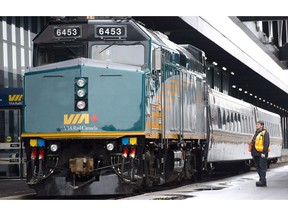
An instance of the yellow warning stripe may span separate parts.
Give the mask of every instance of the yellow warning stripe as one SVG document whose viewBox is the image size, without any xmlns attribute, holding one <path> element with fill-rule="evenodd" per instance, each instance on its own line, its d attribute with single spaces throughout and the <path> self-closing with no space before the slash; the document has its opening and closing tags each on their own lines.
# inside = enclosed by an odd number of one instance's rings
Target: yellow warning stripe
<svg viewBox="0 0 288 216">
<path fill-rule="evenodd" d="M 23 138 L 33 138 L 40 137 L 44 139 L 64 139 L 71 138 L 78 139 L 101 138 L 119 138 L 125 136 L 144 136 L 145 134 L 145 132 L 141 131 L 132 131 L 130 132 L 126 131 L 124 132 L 73 132 L 53 133 L 24 133 L 20 136 Z"/>
</svg>

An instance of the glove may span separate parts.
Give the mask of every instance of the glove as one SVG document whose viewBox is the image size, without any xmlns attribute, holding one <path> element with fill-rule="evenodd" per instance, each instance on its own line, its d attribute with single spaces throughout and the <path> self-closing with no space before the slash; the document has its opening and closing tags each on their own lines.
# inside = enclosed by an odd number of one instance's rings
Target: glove
<svg viewBox="0 0 288 216">
<path fill-rule="evenodd" d="M 262 153 L 261 156 L 261 158 L 265 158 L 265 154 Z"/>
</svg>

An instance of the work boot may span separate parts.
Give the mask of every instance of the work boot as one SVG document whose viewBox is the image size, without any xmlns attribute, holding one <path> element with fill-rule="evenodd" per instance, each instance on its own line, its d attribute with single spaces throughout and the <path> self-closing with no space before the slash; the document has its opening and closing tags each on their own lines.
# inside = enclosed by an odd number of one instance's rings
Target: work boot
<svg viewBox="0 0 288 216">
<path fill-rule="evenodd" d="M 264 183 L 260 181 L 257 181 L 256 184 L 257 187 L 266 187 L 267 185 L 267 184 L 265 181 Z"/>
</svg>

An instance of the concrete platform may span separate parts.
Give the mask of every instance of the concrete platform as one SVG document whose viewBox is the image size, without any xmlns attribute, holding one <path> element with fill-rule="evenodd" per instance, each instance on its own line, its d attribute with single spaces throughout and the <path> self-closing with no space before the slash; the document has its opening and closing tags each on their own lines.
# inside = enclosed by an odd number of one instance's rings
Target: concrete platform
<svg viewBox="0 0 288 216">
<path fill-rule="evenodd" d="M 270 168 L 267 173 L 267 187 L 256 187 L 255 182 L 259 179 L 256 171 L 252 169 L 250 172 L 236 176 L 215 181 L 192 184 L 173 189 L 124 198 L 120 200 L 28 200 L 22 200 L 21 196 L 35 193 L 26 184 L 24 180 L 0 180 L 0 203 L 1 209 L 5 212 L 11 211 L 15 214 L 27 215 L 31 215 L 31 211 L 27 211 L 27 205 L 30 210 L 33 206 L 34 213 L 48 208 L 58 208 L 57 212 L 72 215 L 76 215 L 91 214 L 91 212 L 107 211 L 108 208 L 110 214 L 127 215 L 127 211 L 137 213 L 140 211 L 147 212 L 152 212 L 152 214 L 176 215 L 183 212 L 193 215 L 201 214 L 208 215 L 230 216 L 236 214 L 269 216 L 280 213 L 285 215 L 288 198 L 288 162 L 280 162 Z"/>
<path fill-rule="evenodd" d="M 127 198 L 124 200 L 182 200 L 186 199 L 191 201 L 196 200 L 235 200 L 288 200 L 288 165 L 285 161 L 285 163 L 272 164 L 270 168 L 267 172 L 267 187 L 256 187 L 255 183 L 259 178 L 257 172 L 253 169 L 247 173 L 219 180 L 188 185 L 174 189 L 163 191 L 155 192 Z"/>
<path fill-rule="evenodd" d="M 144 205 L 150 209 L 155 209 L 154 214 L 169 215 L 176 215 L 184 212 L 190 215 L 214 215 L 218 216 L 245 215 L 259 215 L 264 216 L 279 215 L 283 215 L 287 214 L 288 188 L 288 164 L 283 162 L 271 166 L 267 173 L 267 177 L 268 187 L 256 187 L 255 183 L 258 179 L 258 175 L 254 169 L 247 173 L 233 177 L 215 181 L 193 184 L 169 190 L 143 194 L 143 195 L 131 197 L 123 199 L 125 205 L 133 206 L 135 210 L 139 209 Z M 133 200 L 133 205 L 129 202 Z"/>
<path fill-rule="evenodd" d="M 13 179 L 1 179 L 0 182 L 0 200 L 7 199 L 18 199 L 16 198 L 22 195 L 35 194 L 34 190 L 31 189 L 27 186 L 26 181 L 27 180 Z"/>
</svg>

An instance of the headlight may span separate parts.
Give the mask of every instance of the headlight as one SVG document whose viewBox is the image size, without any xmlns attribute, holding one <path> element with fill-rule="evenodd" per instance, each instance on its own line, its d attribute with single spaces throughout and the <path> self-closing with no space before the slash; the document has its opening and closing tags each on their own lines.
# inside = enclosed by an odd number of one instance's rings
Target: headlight
<svg viewBox="0 0 288 216">
<path fill-rule="evenodd" d="M 82 87 L 85 86 L 86 82 L 86 80 L 82 78 L 78 80 L 77 81 L 76 83 L 78 87 Z"/>
<path fill-rule="evenodd" d="M 81 101 L 83 100 L 79 101 L 78 101 L 76 105 L 79 110 L 82 110 L 86 108 L 86 105 L 85 101 Z"/>
<path fill-rule="evenodd" d="M 84 89 L 79 89 L 77 92 L 77 96 L 81 98 L 83 98 L 86 94 L 86 90 Z"/>
<path fill-rule="evenodd" d="M 114 148 L 114 144 L 112 143 L 108 143 L 106 146 L 106 147 L 108 151 L 112 151 Z"/>
<path fill-rule="evenodd" d="M 75 111 L 88 111 L 88 77 L 75 77 L 74 82 L 74 88 L 75 92 L 74 93 L 75 105 L 74 107 Z"/>
<path fill-rule="evenodd" d="M 52 152 L 56 152 L 58 149 L 58 145 L 56 144 L 52 144 L 50 145 L 50 149 Z"/>
</svg>

